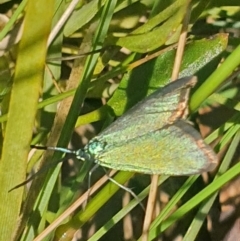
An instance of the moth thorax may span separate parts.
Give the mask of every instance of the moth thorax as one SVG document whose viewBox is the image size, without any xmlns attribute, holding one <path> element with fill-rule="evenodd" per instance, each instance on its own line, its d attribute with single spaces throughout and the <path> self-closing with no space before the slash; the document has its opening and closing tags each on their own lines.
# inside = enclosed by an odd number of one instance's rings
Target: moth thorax
<svg viewBox="0 0 240 241">
<path fill-rule="evenodd" d="M 95 138 L 91 140 L 85 148 L 88 153 L 93 156 L 95 156 L 99 154 L 104 150 L 106 143 L 98 140 Z"/>
</svg>

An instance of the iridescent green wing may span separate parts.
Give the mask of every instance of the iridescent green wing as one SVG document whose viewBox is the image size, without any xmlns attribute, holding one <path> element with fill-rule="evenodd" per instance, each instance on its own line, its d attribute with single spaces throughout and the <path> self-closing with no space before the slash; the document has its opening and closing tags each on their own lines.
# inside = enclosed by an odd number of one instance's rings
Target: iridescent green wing
<svg viewBox="0 0 240 241">
<path fill-rule="evenodd" d="M 164 128 L 149 132 L 139 137 L 133 138 L 126 141 L 118 142 L 117 145 L 110 142 L 105 146 L 104 150 L 96 156 L 96 162 L 103 166 L 114 169 L 120 170 L 131 171 L 149 174 L 181 175 L 190 175 L 212 170 L 217 165 L 217 157 L 210 147 L 204 143 L 199 133 L 187 122 L 183 120 L 178 120 L 172 124 L 164 126 Z"/>
<path fill-rule="evenodd" d="M 128 111 L 102 132 L 98 135 L 98 139 L 104 142 L 115 143 L 126 141 L 131 139 L 145 134 L 152 131 L 162 128 L 166 125 L 173 123 L 176 119 L 186 118 L 188 111 L 188 100 L 189 94 L 191 87 L 195 85 L 196 81 L 196 77 L 186 77 L 170 83 L 163 88 L 158 90 L 140 102 Z"/>
</svg>

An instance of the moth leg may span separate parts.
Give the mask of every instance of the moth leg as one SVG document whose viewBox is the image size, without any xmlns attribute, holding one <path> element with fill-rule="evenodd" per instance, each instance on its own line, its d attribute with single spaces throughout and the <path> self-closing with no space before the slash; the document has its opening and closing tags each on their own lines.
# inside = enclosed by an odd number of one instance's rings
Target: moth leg
<svg viewBox="0 0 240 241">
<path fill-rule="evenodd" d="M 109 176 L 105 168 L 102 167 L 105 172 L 106 175 L 109 180 L 113 183 L 118 186 L 122 189 L 126 191 L 132 195 L 137 201 L 145 212 L 145 208 L 142 202 L 141 203 L 141 199 L 140 201 L 138 197 L 130 188 L 126 187 L 123 185 L 119 183 L 115 180 Z"/>
<path fill-rule="evenodd" d="M 93 172 L 100 166 L 97 164 L 96 163 L 90 171 L 89 170 L 88 179 L 88 192 L 86 201 L 84 205 L 85 206 L 86 206 L 88 201 L 90 197 L 91 191 L 91 179 Z"/>
</svg>

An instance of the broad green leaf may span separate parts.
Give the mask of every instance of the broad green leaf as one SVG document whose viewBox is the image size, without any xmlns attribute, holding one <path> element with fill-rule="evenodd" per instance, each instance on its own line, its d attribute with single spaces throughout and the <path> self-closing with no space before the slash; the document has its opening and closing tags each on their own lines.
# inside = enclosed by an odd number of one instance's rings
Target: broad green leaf
<svg viewBox="0 0 240 241">
<path fill-rule="evenodd" d="M 108 105 L 112 108 L 117 116 L 121 115 L 125 111 L 131 107 L 140 100 L 151 93 L 158 88 L 167 84 L 170 80 L 170 76 L 175 56 L 175 50 L 171 50 L 158 57 L 134 69 L 125 75 L 111 99 L 108 101 Z M 227 40 L 225 35 L 220 34 L 210 39 L 205 39 L 194 41 L 186 46 L 183 58 L 179 77 L 194 75 L 196 73 L 204 66 L 218 55 L 226 48 Z"/>
</svg>

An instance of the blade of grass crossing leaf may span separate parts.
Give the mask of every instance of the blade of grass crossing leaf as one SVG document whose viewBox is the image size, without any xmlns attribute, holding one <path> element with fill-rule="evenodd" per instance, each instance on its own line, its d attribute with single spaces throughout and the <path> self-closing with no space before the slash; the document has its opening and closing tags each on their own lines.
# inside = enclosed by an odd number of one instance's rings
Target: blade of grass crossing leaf
<svg viewBox="0 0 240 241">
<path fill-rule="evenodd" d="M 208 136 L 205 140 L 207 144 L 209 144 L 213 142 L 215 140 L 221 135 L 229 129 L 235 124 L 233 123 L 239 123 L 240 121 L 240 115 L 237 113 L 221 126 L 218 128 Z"/>
<path fill-rule="evenodd" d="M 221 174 L 226 172 L 230 165 L 235 152 L 238 144 L 239 144 L 240 128 L 238 127 L 239 128 L 235 128 L 235 132 L 233 138 L 233 139 L 224 158 L 218 172 L 217 176 L 220 176 Z M 214 179 L 217 180 L 217 178 Z"/>
<path fill-rule="evenodd" d="M 240 124 L 236 124 L 232 126 L 224 135 L 221 140 L 218 144 L 218 148 L 221 150 L 225 145 L 226 147 L 227 142 L 228 144 L 229 142 L 233 137 L 239 129 L 240 128 Z"/>
</svg>

